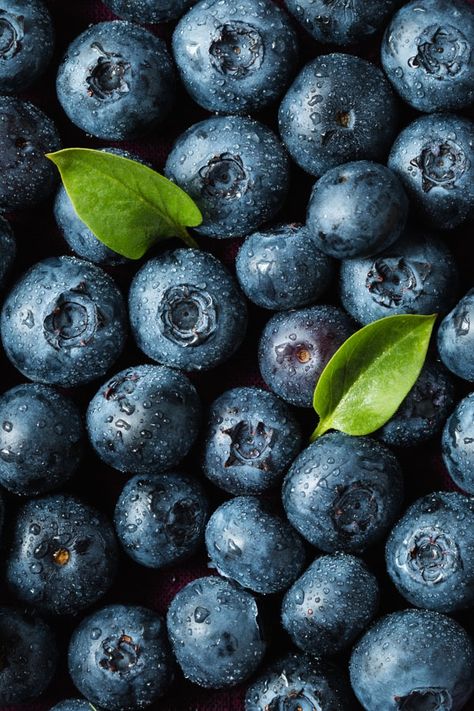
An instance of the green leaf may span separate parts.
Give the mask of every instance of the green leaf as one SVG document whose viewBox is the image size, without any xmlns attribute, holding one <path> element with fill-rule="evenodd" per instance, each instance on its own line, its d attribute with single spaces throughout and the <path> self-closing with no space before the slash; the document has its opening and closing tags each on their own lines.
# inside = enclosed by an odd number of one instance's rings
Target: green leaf
<svg viewBox="0 0 474 711">
<path fill-rule="evenodd" d="M 77 214 L 98 239 L 114 251 L 129 258 L 138 259 L 158 240 L 178 236 L 190 246 L 197 246 L 185 227 L 197 227 L 202 221 L 201 212 L 191 198 L 179 187 L 147 166 L 130 159 L 97 150 L 78 148 L 68 148 L 46 156 L 58 167 L 65 188 Z"/>
<path fill-rule="evenodd" d="M 375 321 L 353 334 L 339 349 L 330 360 L 319 379 L 314 393 L 313 406 L 320 418 L 319 424 L 312 436 L 312 441 L 332 428 L 353 435 L 367 435 L 380 428 L 392 417 L 417 380 L 425 360 L 436 315 L 397 315 Z"/>
</svg>

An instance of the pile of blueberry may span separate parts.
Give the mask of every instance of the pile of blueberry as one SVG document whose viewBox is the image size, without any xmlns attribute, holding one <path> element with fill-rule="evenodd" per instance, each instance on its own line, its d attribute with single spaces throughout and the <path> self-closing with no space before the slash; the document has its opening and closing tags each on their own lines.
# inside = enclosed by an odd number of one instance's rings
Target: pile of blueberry
<svg viewBox="0 0 474 711">
<path fill-rule="evenodd" d="M 0 283 L 1 287 L 0 510 L 2 563 L 0 589 L 0 706 L 62 711 L 212 711 L 461 711 L 474 692 L 474 401 L 474 295 L 472 231 L 474 220 L 474 124 L 468 119 L 474 100 L 474 6 L 463 0 L 104 0 L 102 22 L 75 27 L 85 0 L 0 0 Z M 60 132 L 66 146 L 91 146 L 148 163 L 152 145 L 173 146 L 159 168 L 194 199 L 204 216 L 194 235 L 201 249 L 163 242 L 137 264 L 100 243 L 77 214 L 47 154 L 61 148 Z M 311 407 L 315 384 L 332 355 L 356 329 L 391 314 L 439 314 L 437 335 L 418 381 L 391 420 L 370 437 L 331 432 L 308 444 L 316 419 Z"/>
</svg>

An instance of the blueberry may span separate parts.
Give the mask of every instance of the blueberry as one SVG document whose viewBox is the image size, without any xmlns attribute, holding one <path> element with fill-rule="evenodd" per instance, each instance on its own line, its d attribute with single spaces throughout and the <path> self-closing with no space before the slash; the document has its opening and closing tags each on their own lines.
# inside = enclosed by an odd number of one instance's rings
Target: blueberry
<svg viewBox="0 0 474 711">
<path fill-rule="evenodd" d="M 307 308 L 275 314 L 268 322 L 264 328 L 259 347 L 259 363 L 262 376 L 269 387 L 279 396 L 291 404 L 301 407 L 311 407 L 315 387 L 320 375 L 334 353 L 354 331 L 354 324 L 347 314 L 337 307 L 329 306 L 315 306 Z"/>
<path fill-rule="evenodd" d="M 309 33 L 320 43 L 337 45 L 342 47 L 371 40 L 374 34 L 383 27 L 393 11 L 400 4 L 400 0 L 341 0 L 290 0 L 286 0 L 286 4 L 289 10 Z"/>
<path fill-rule="evenodd" d="M 119 141 L 137 137 L 149 132 L 165 119 L 174 104 L 176 80 L 171 59 L 163 41 L 143 28 L 124 21 L 102 22 L 93 25 L 73 41 L 60 65 L 57 78 L 57 94 L 63 109 L 71 121 L 84 131 L 104 140 Z"/>
<path fill-rule="evenodd" d="M 256 496 L 240 496 L 227 501 L 216 509 L 208 523 L 205 536 L 208 555 L 220 574 L 233 579 L 246 588 L 263 595 L 284 591 L 291 585 L 301 571 L 305 561 L 305 550 L 303 542 L 299 536 L 284 519 L 277 515 L 263 502 Z"/>
<path fill-rule="evenodd" d="M 326 552 L 344 551 L 361 553 L 383 537 L 396 518 L 401 506 L 403 495 L 403 480 L 401 470 L 396 458 L 388 448 L 369 437 L 353 437 L 338 432 L 324 435 L 304 450 L 294 462 L 283 483 L 283 504 L 290 523 L 313 545 Z"/>
<path fill-rule="evenodd" d="M 0 15 L 0 92 L 4 94 L 23 92 L 43 74 L 52 57 L 54 41 L 54 34 L 50 14 L 41 0 L 2 0 Z"/>
<path fill-rule="evenodd" d="M 177 184 L 195 200 L 203 215 L 203 223 L 195 230 L 201 234 L 216 238 L 243 236 L 258 228 L 262 223 L 273 218 L 280 208 L 288 190 L 289 180 L 289 161 L 285 150 L 273 132 L 262 124 L 249 118 L 232 117 L 214 117 L 193 125 L 179 137 L 168 157 L 165 169 L 166 176 Z"/>
<path fill-rule="evenodd" d="M 174 597 L 167 614 L 168 633 L 176 657 L 185 677 L 194 683 L 207 688 L 220 688 L 233 686 L 247 679 L 258 667 L 267 648 L 259 622 L 259 612 L 255 598 L 249 593 L 222 578 L 212 576 L 198 579 L 188 584 Z"/>
<path fill-rule="evenodd" d="M 472 606 L 474 602 L 474 499 L 455 492 L 435 492 L 415 501 L 392 530 L 386 544 L 386 560 L 388 572 L 399 592 L 413 605 L 441 612 L 449 612 Z"/>
<path fill-rule="evenodd" d="M 365 324 L 389 316 L 400 314 L 423 314 L 442 313 L 448 311 L 455 302 L 458 290 L 458 271 L 453 255 L 443 242 L 434 236 L 423 233 L 406 232 L 394 245 L 373 257 L 347 260 L 343 262 L 341 269 L 341 300 L 344 307 L 358 322 Z"/>
<path fill-rule="evenodd" d="M 471 325 L 474 325 L 474 288 L 461 299 L 453 310 L 442 320 L 438 333 L 438 350 L 443 363 L 456 375 L 466 380 L 474 382 L 474 330 L 471 330 Z"/>
<path fill-rule="evenodd" d="M 77 470 L 83 454 L 84 430 L 81 414 L 73 402 L 49 386 L 37 384 L 25 384 L 14 387 L 0 396 L 0 485 L 15 494 L 31 496 L 47 492 L 66 482 Z"/>
<path fill-rule="evenodd" d="M 458 623 L 444 615 L 432 611 L 408 609 L 384 616 L 359 640 L 353 651 L 350 663 L 351 682 L 356 695 L 366 711 L 411 711 L 419 710 L 460 711 L 473 691 L 474 651 L 471 639 Z"/>
<path fill-rule="evenodd" d="M 474 13 L 470 5 L 462 0 L 413 0 L 402 7 L 393 18 L 386 31 L 382 45 L 381 58 L 386 73 L 396 90 L 407 103 L 419 111 L 428 112 L 440 110 L 461 109 L 470 105 L 474 99 Z"/>
<path fill-rule="evenodd" d="M 339 259 L 370 256 L 390 246 L 400 237 L 405 226 L 408 212 L 408 200 L 399 180 L 394 173 L 382 165 L 368 161 L 358 161 L 333 168 L 317 181 L 314 186 L 308 206 L 307 221 L 307 228 L 317 247 L 326 254 Z"/>
<path fill-rule="evenodd" d="M 115 375 L 100 388 L 90 403 L 87 414 L 87 426 L 91 443 L 99 457 L 107 464 L 119 470 L 139 474 L 148 474 L 167 470 L 177 465 L 186 455 L 196 439 L 200 422 L 200 402 L 196 390 L 186 376 L 179 372 L 163 366 L 143 365 L 124 370 Z"/>
<path fill-rule="evenodd" d="M 143 23 L 155 23 L 166 22 L 178 18 L 194 0 L 104 0 L 104 3 L 118 16 L 127 20 Z"/>
<path fill-rule="evenodd" d="M 279 483 L 283 475 L 301 448 L 302 437 L 299 424 L 286 404 L 272 393 L 257 388 L 239 387 L 224 392 L 211 406 L 204 444 L 203 471 L 206 476 L 215 484 L 231 494 L 260 494 Z"/>
<path fill-rule="evenodd" d="M 186 89 L 193 99 L 207 110 L 225 113 L 246 113 L 258 110 L 274 102 L 288 86 L 296 68 L 298 53 L 297 37 L 285 12 L 268 0 L 200 0 L 179 22 L 173 36 L 174 57 Z"/>
<path fill-rule="evenodd" d="M 471 494 L 474 494 L 474 393 L 471 393 L 460 402 L 445 424 L 442 439 L 442 449 L 444 463 L 451 477 L 459 487 Z"/>
<path fill-rule="evenodd" d="M 74 614 L 91 605 L 101 598 L 110 587 L 116 572 L 118 556 L 117 545 L 112 526 L 101 513 L 71 496 L 60 494 L 29 500 L 18 513 L 14 529 L 13 540 L 7 559 L 7 581 L 12 592 L 23 602 L 55 615 Z"/>
<path fill-rule="evenodd" d="M 349 647 L 376 615 L 379 601 L 379 588 L 376 578 L 367 568 L 364 562 L 353 556 L 342 553 L 318 557 L 285 594 L 282 604 L 282 624 L 296 646 L 307 653 L 317 656 L 322 656 L 335 654 Z"/>
<path fill-rule="evenodd" d="M 327 289 L 333 277 L 334 271 L 334 262 L 316 247 L 307 229 L 303 225 L 289 224 L 275 227 L 268 230 L 255 232 L 247 238 L 239 250 L 236 261 L 237 276 L 242 289 L 250 300 L 259 306 L 273 310 L 284 310 L 313 304 Z"/>
<path fill-rule="evenodd" d="M 247 313 L 245 301 L 233 279 L 225 268 L 213 255 L 199 250 L 186 248 L 166 252 L 147 262 L 137 273 L 131 285 L 129 295 L 129 308 L 132 331 L 138 346 L 145 354 L 157 362 L 187 371 L 213 368 L 229 358 L 236 350 L 244 339 L 247 323 Z"/>
<path fill-rule="evenodd" d="M 60 139 L 55 125 L 52 120 L 33 104 L 12 97 L 0 96 L 0 144 L 2 148 L 0 155 L 0 169 L 2 176 L 0 187 L 0 211 L 8 212 L 18 210 L 24 210 L 35 206 L 47 199 L 56 185 L 57 172 L 52 162 L 46 158 L 44 154 L 60 150 Z"/>
<path fill-rule="evenodd" d="M 169 648 L 164 621 L 158 614 L 144 607 L 127 605 L 110 605 L 100 609 L 84 619 L 74 631 L 70 642 L 68 656 L 69 672 L 76 687 L 94 706 L 99 705 L 111 711 L 130 711 L 145 708 L 164 695 L 173 680 L 174 666 Z"/>
<path fill-rule="evenodd" d="M 454 383 L 450 375 L 444 368 L 434 361 L 428 361 L 424 366 L 417 381 L 397 411 L 387 423 L 376 433 L 377 438 L 389 445 L 399 447 L 411 447 L 428 441 L 439 433 L 452 409 L 454 402 Z"/>
<path fill-rule="evenodd" d="M 76 698 L 70 698 L 62 701 L 57 704 L 50 709 L 50 711 L 95 711 L 102 711 L 98 708 L 94 708 L 88 701 L 82 699 Z"/>
<path fill-rule="evenodd" d="M 10 269 L 15 259 L 16 253 L 16 244 L 13 232 L 7 220 L 0 216 L 0 288 L 3 288 Z"/>
<path fill-rule="evenodd" d="M 365 159 L 383 162 L 396 134 L 398 123 L 398 104 L 390 85 L 379 68 L 365 60 L 347 54 L 332 54 L 318 57 L 304 67 L 284 97 L 279 110 L 279 122 L 282 139 L 296 163 L 308 173 L 319 176 L 332 168 L 349 161 Z"/>
<path fill-rule="evenodd" d="M 417 217 L 436 229 L 453 229 L 474 215 L 474 155 L 473 151 L 474 135 L 474 124 L 467 119 L 447 114 L 436 114 L 429 116 L 423 116 L 407 126 L 400 134 L 393 145 L 389 158 L 389 166 L 399 177 L 410 198 Z"/>
<path fill-rule="evenodd" d="M 330 663 L 313 657 L 299 654 L 289 654 L 271 665 L 248 689 L 245 700 L 245 711 L 315 711 L 319 708 L 329 711 L 354 711 L 356 703 L 345 677 L 339 669 Z"/>
<path fill-rule="evenodd" d="M 199 482 L 195 479 L 178 472 L 169 472 L 165 474 L 136 475 L 127 482 L 119 497 L 115 510 L 115 527 L 121 543 L 126 553 L 138 563 L 150 568 L 159 568 L 183 561 L 197 550 L 204 538 L 204 530 L 208 515 L 209 503 Z"/>
<path fill-rule="evenodd" d="M 4 707 L 24 703 L 29 701 L 37 702 L 38 698 L 49 685 L 56 670 L 58 655 L 55 638 L 49 626 L 40 617 L 9 607 L 0 607 L 0 644 L 2 651 L 2 662 L 0 672 L 0 704 Z"/>
<path fill-rule="evenodd" d="M 32 380 L 69 387 L 86 383 L 103 376 L 119 356 L 124 344 L 126 335 L 126 314 L 122 296 L 112 279 L 98 267 L 87 262 L 71 257 L 49 257 L 34 265 L 19 279 L 5 299 L 1 315 L 1 334 L 5 352 L 15 367 L 24 375 Z"/>
</svg>

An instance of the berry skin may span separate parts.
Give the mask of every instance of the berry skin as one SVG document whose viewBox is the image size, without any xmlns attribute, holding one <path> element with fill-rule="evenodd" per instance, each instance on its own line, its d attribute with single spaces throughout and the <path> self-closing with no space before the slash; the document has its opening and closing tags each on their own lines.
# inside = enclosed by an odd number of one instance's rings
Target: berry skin
<svg viewBox="0 0 474 711">
<path fill-rule="evenodd" d="M 221 688 L 234 686 L 248 678 L 258 667 L 266 650 L 266 645 L 259 622 L 259 613 L 256 601 L 251 594 L 230 582 L 216 576 L 210 576 L 195 580 L 184 587 L 174 598 L 168 610 L 167 619 L 168 632 L 174 653 L 185 677 L 194 683 L 207 688 Z"/>
<path fill-rule="evenodd" d="M 50 709 L 50 711 L 93 711 L 93 708 L 89 702 L 85 700 L 77 698 L 69 698 L 71 699 L 66 699 L 60 702 Z M 96 708 L 96 711 L 101 711 L 100 709 Z"/>
<path fill-rule="evenodd" d="M 208 523 L 205 536 L 208 555 L 220 574 L 234 580 L 244 587 L 263 595 L 284 591 L 292 584 L 302 569 L 305 561 L 305 550 L 303 542 L 299 536 L 284 519 L 274 514 L 265 503 L 255 496 L 240 496 L 226 502 L 215 510 Z"/>
<path fill-rule="evenodd" d="M 292 653 L 274 663 L 249 687 L 245 699 L 245 711 L 299 711 L 314 711 L 320 708 L 329 711 L 355 711 L 356 703 L 345 677 L 340 670 L 328 662 L 309 656 Z"/>
<path fill-rule="evenodd" d="M 49 626 L 39 617 L 21 610 L 8 607 L 0 607 L 0 644 L 2 651 L 2 667 L 0 671 L 0 704 L 4 707 L 24 703 L 29 701 L 36 702 L 38 698 L 49 685 L 56 670 L 58 655 L 56 643 L 53 633 Z"/>
<path fill-rule="evenodd" d="M 417 217 L 422 219 L 426 224 L 436 229 L 452 229 L 474 216 L 474 124 L 467 119 L 448 114 L 435 114 L 430 116 L 424 116 L 411 123 L 400 133 L 391 150 L 388 163 L 389 167 L 397 174 L 409 196 Z"/>
<path fill-rule="evenodd" d="M 6 279 L 16 256 L 16 243 L 13 232 L 7 220 L 0 216 L 0 288 L 4 287 Z"/>
<path fill-rule="evenodd" d="M 261 109 L 274 102 L 288 86 L 296 68 L 298 53 L 297 37 L 286 13 L 269 0 L 202 0 L 193 6 L 177 25 L 173 37 L 174 56 L 186 90 L 195 101 L 209 111 L 225 113 L 247 113 Z"/>
<path fill-rule="evenodd" d="M 408 609 L 387 615 L 378 620 L 355 645 L 350 662 L 350 673 L 352 686 L 365 711 L 439 710 L 460 711 L 473 691 L 474 651 L 470 637 L 458 623 L 446 616 L 432 611 Z"/>
<path fill-rule="evenodd" d="M 32 496 L 48 492 L 63 484 L 77 471 L 83 454 L 85 434 L 81 415 L 75 404 L 59 392 L 48 386 L 30 383 L 17 386 L 0 396 L 0 484 L 14 494 Z"/>
<path fill-rule="evenodd" d="M 90 441 L 98 456 L 108 465 L 120 471 L 141 474 L 157 473 L 175 467 L 186 455 L 197 437 L 200 421 L 200 402 L 196 390 L 186 376 L 179 372 L 163 366 L 143 365 L 124 370 L 114 376 L 100 388 L 90 403 L 87 412 L 87 425 Z"/>
<path fill-rule="evenodd" d="M 373 321 L 398 314 L 423 314 L 444 313 L 450 309 L 455 302 L 458 291 L 458 270 L 453 256 L 444 243 L 436 237 L 422 233 L 412 233 L 408 232 L 392 246 L 374 257 L 347 260 L 342 263 L 340 281 L 340 293 L 342 304 L 353 318 L 365 325 Z"/>
<path fill-rule="evenodd" d="M 129 294 L 129 307 L 131 328 L 138 346 L 148 356 L 159 363 L 187 371 L 213 368 L 231 357 L 240 345 L 245 335 L 247 324 L 247 311 L 245 301 L 234 280 L 222 264 L 212 255 L 201 250 L 185 248 L 166 252 L 154 259 L 147 261 L 134 277 Z"/>
<path fill-rule="evenodd" d="M 1 17 L 0 76 L 0 93 L 5 94 L 22 92 L 37 80 L 43 73 L 47 67 L 52 57 L 54 41 L 54 34 L 50 14 L 41 0 L 2 0 Z"/>
<path fill-rule="evenodd" d="M 474 499 L 455 492 L 435 492 L 417 500 L 392 529 L 386 545 L 386 560 L 388 572 L 399 592 L 413 605 L 441 612 L 450 612 L 472 606 L 474 602 Z"/>
<path fill-rule="evenodd" d="M 272 310 L 285 310 L 313 304 L 327 290 L 334 275 L 334 262 L 316 247 L 307 229 L 301 225 L 289 224 L 271 228 L 267 231 L 258 231 L 249 236 L 240 248 L 236 260 L 237 277 L 241 287 L 248 298 L 260 307 Z"/>
<path fill-rule="evenodd" d="M 232 494 L 260 494 L 278 484 L 289 466 L 300 450 L 302 438 L 299 424 L 286 404 L 272 393 L 257 388 L 241 387 L 225 391 L 211 406 L 204 444 L 203 469 L 205 476 L 222 489 Z"/>
<path fill-rule="evenodd" d="M 165 694 L 174 677 L 174 665 L 168 643 L 164 621 L 158 614 L 144 607 L 117 604 L 104 607 L 85 618 L 74 631 L 70 642 L 68 656 L 69 673 L 76 687 L 95 707 L 102 706 L 109 711 L 133 711 L 147 707 Z"/>
<path fill-rule="evenodd" d="M 371 40 L 373 35 L 384 26 L 396 6 L 400 4 L 400 0 L 335 0 L 286 0 L 286 5 L 289 10 L 307 31 L 320 43 L 337 45 L 342 47 Z"/>
<path fill-rule="evenodd" d="M 308 206 L 307 221 L 307 229 L 318 249 L 328 255 L 341 259 L 364 257 L 374 254 L 392 245 L 401 235 L 405 226 L 408 212 L 408 200 L 399 180 L 394 173 L 382 165 L 368 161 L 358 161 L 333 168 L 317 181 L 314 186 Z"/>
<path fill-rule="evenodd" d="M 315 386 L 322 372 L 330 359 L 338 349 L 354 332 L 354 325 L 350 318 L 342 309 L 331 306 L 314 306 L 309 308 L 275 314 L 267 323 L 263 331 L 259 347 L 259 362 L 261 374 L 268 386 L 280 397 L 291 404 L 301 407 L 311 407 Z"/>
<path fill-rule="evenodd" d="M 471 393 L 460 402 L 445 424 L 442 439 L 442 450 L 444 463 L 451 477 L 457 485 L 470 494 L 474 494 L 474 393 Z"/>
<path fill-rule="evenodd" d="M 351 55 L 337 53 L 319 57 L 305 66 L 284 97 L 279 110 L 280 133 L 283 141 L 296 163 L 305 171 L 316 176 L 321 176 L 330 169 L 346 162 L 365 159 L 384 162 L 397 131 L 398 121 L 398 106 L 396 98 L 381 70 L 367 61 Z"/>
<path fill-rule="evenodd" d="M 5 299 L 1 315 L 1 332 L 4 349 L 11 362 L 24 376 L 36 381 L 67 387 L 77 386 L 104 376 L 120 354 L 124 344 L 127 330 L 125 306 L 121 295 L 113 280 L 98 267 L 90 263 L 73 257 L 62 256 L 48 258 L 34 265 L 19 279 Z"/>
<path fill-rule="evenodd" d="M 7 559 L 7 581 L 11 590 L 22 602 L 30 604 L 47 613 L 57 615 L 75 614 L 98 601 L 111 586 L 117 569 L 118 549 L 112 526 L 100 512 L 84 504 L 74 497 L 60 494 L 29 500 L 19 512 L 14 529 L 13 541 Z"/>
<path fill-rule="evenodd" d="M 195 229 L 200 234 L 216 238 L 226 238 L 243 236 L 255 230 L 263 223 L 273 218 L 280 208 L 287 193 L 289 182 L 289 160 L 286 152 L 274 133 L 261 123 L 245 117 L 232 116 L 228 117 L 214 117 L 193 125 L 180 136 L 169 154 L 165 168 L 165 174 L 193 198 L 203 214 L 203 223 Z"/>
<path fill-rule="evenodd" d="M 203 541 L 206 522 L 208 517 L 209 503 L 199 482 L 195 479 L 177 472 L 169 472 L 165 474 L 136 475 L 127 482 L 119 497 L 115 511 L 115 528 L 120 541 L 126 553 L 139 564 L 151 568 L 160 568 L 183 561 L 195 552 Z"/>
<path fill-rule="evenodd" d="M 445 366 L 456 375 L 470 382 L 474 382 L 474 329 L 470 329 L 474 322 L 474 289 L 471 289 L 458 303 L 454 309 L 444 318 L 439 328 L 437 340 L 439 354 Z"/>
<path fill-rule="evenodd" d="M 474 13 L 471 6 L 462 0 L 413 0 L 402 7 L 394 16 L 386 31 L 382 45 L 381 58 L 385 72 L 398 93 L 412 107 L 423 112 L 458 110 L 469 106 L 474 99 Z"/>
<path fill-rule="evenodd" d="M 57 172 L 52 162 L 46 158 L 45 154 L 59 150 L 61 146 L 59 134 L 53 121 L 33 104 L 9 96 L 0 96 L 0 144 L 2 148 L 0 155 L 0 169 L 2 177 L 0 184 L 0 211 L 5 212 L 29 209 L 46 200 L 53 191 L 57 181 Z"/>
<path fill-rule="evenodd" d="M 346 553 L 318 557 L 285 594 L 282 604 L 282 624 L 296 646 L 311 655 L 320 656 L 336 654 L 350 646 L 376 615 L 379 601 L 379 588 L 376 578 L 367 568 L 363 561 Z"/>
<path fill-rule="evenodd" d="M 118 17 L 135 22 L 148 24 L 166 22 L 177 18 L 192 4 L 193 0 L 104 0 L 104 4 L 108 6 Z"/>
<path fill-rule="evenodd" d="M 424 366 L 414 386 L 393 416 L 375 435 L 379 439 L 389 446 L 402 447 L 412 447 L 428 441 L 440 432 L 454 404 L 454 394 L 455 388 L 453 379 L 445 369 L 435 361 L 427 361 Z"/>
<path fill-rule="evenodd" d="M 104 140 L 120 141 L 137 137 L 149 132 L 167 117 L 174 103 L 176 79 L 171 59 L 163 41 L 139 26 L 123 21 L 97 23 L 77 37 L 69 47 L 60 65 L 56 83 L 59 102 L 70 120 L 84 131 Z"/>
<path fill-rule="evenodd" d="M 382 538 L 396 518 L 401 506 L 403 495 L 403 477 L 398 461 L 389 449 L 369 437 L 354 437 L 338 432 L 323 435 L 303 451 L 290 468 L 283 485 L 283 504 L 290 523 L 313 545 L 322 550 L 330 553 L 338 551 L 361 553 Z"/>
</svg>

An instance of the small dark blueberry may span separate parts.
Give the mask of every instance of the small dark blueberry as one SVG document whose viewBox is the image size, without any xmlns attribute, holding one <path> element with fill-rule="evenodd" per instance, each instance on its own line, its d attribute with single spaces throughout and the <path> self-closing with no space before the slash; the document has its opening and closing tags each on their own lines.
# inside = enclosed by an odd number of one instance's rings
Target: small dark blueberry
<svg viewBox="0 0 474 711">
<path fill-rule="evenodd" d="M 460 402 L 445 424 L 442 439 L 442 449 L 444 463 L 451 477 L 458 486 L 470 494 L 474 494 L 474 392 L 460 401 Z"/>
<path fill-rule="evenodd" d="M 458 303 L 454 309 L 442 320 L 438 333 L 438 352 L 444 364 L 456 375 L 470 382 L 474 382 L 474 290 L 470 290 Z"/>
</svg>

